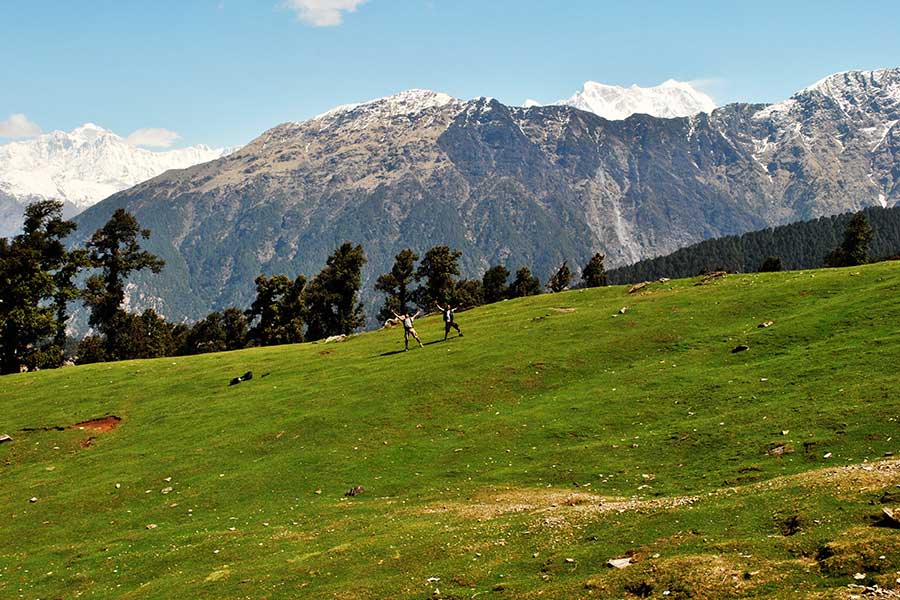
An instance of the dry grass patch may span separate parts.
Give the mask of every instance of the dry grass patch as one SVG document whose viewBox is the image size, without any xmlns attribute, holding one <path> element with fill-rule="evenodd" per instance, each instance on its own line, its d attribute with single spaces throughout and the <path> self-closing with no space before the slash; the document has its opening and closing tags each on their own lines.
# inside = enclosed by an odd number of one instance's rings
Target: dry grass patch
<svg viewBox="0 0 900 600">
<path fill-rule="evenodd" d="M 801 561 L 768 562 L 761 566 L 744 559 L 739 560 L 720 555 L 700 554 L 685 556 L 654 558 L 639 561 L 624 570 L 610 569 L 589 578 L 584 585 L 585 589 L 602 597 L 627 598 L 734 598 L 752 596 L 756 588 L 785 579 L 791 571 L 805 568 Z"/>
</svg>

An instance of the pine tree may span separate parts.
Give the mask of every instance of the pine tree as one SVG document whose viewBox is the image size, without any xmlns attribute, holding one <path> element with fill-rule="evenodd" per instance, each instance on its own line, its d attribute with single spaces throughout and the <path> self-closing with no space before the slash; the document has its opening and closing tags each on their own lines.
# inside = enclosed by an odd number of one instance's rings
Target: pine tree
<svg viewBox="0 0 900 600">
<path fill-rule="evenodd" d="M 482 281 L 475 279 L 460 279 L 455 284 L 454 291 L 449 303 L 454 307 L 461 309 L 467 309 L 482 305 L 484 302 L 483 298 Z"/>
<path fill-rule="evenodd" d="M 415 277 L 417 282 L 424 280 L 425 283 L 414 291 L 414 297 L 417 304 L 427 312 L 434 308 L 435 303 L 446 304 L 452 302 L 455 286 L 455 277 L 460 275 L 458 262 L 463 253 L 457 250 L 452 250 L 446 245 L 434 247 L 427 251 L 416 272 Z"/>
<path fill-rule="evenodd" d="M 284 275 L 276 275 L 269 278 L 262 275 L 256 278 L 256 297 L 250 308 L 246 312 L 247 319 L 252 325 L 247 337 L 256 345 L 264 346 L 304 342 L 304 326 L 306 278 L 302 275 L 293 280 Z"/>
<path fill-rule="evenodd" d="M 482 280 L 483 301 L 486 303 L 493 303 L 504 299 L 507 295 L 508 288 L 507 283 L 510 273 L 503 265 L 497 265 L 488 269 L 484 274 Z"/>
<path fill-rule="evenodd" d="M 406 248 L 396 255 L 394 264 L 390 272 L 380 275 L 375 284 L 375 289 L 386 294 L 384 303 L 378 314 L 379 321 L 384 322 L 392 317 L 392 311 L 403 314 L 409 311 L 409 305 L 412 301 L 412 291 L 410 287 L 415 279 L 415 264 L 420 257 L 413 250 Z"/>
<path fill-rule="evenodd" d="M 758 272 L 775 272 L 782 271 L 783 269 L 781 258 L 777 256 L 768 256 L 758 268 Z"/>
<path fill-rule="evenodd" d="M 62 242 L 76 227 L 74 222 L 62 220 L 62 202 L 48 200 L 34 203 L 26 207 L 23 232 L 12 240 L 0 239 L 0 373 L 16 372 L 23 365 L 29 368 L 55 366 L 61 363 L 65 338 L 64 327 L 68 317 L 65 306 L 57 301 L 66 294 L 65 277 L 71 279 L 81 267 L 76 254 L 69 253 Z M 62 331 L 61 344 L 54 343 Z"/>
<path fill-rule="evenodd" d="M 600 253 L 596 253 L 589 261 L 582 271 L 582 280 L 585 287 L 599 287 L 608 285 L 608 278 L 605 270 L 604 263 L 605 256 Z"/>
<path fill-rule="evenodd" d="M 516 298 L 541 294 L 541 284 L 537 277 L 532 276 L 530 269 L 527 267 L 521 267 L 516 273 L 513 283 L 509 286 L 508 293 L 508 298 Z"/>
<path fill-rule="evenodd" d="M 869 247 L 874 237 L 874 233 L 864 212 L 858 212 L 852 217 L 845 230 L 842 244 L 833 250 L 825 259 L 826 265 L 830 267 L 857 266 L 869 262 Z"/>
<path fill-rule="evenodd" d="M 155 273 L 161 272 L 165 262 L 149 252 L 141 250 L 139 238 L 149 239 L 151 232 L 147 229 L 141 229 L 135 217 L 123 209 L 118 209 L 104 226 L 95 232 L 87 244 L 91 266 L 101 269 L 101 274 L 91 276 L 87 281 L 83 296 L 85 303 L 90 310 L 89 324 L 99 330 L 105 338 L 107 360 L 120 360 L 119 351 L 127 347 L 117 339 L 120 333 L 117 328 L 132 325 L 118 313 L 125 312 L 121 309 L 125 296 L 125 284 L 131 273 L 147 269 Z"/>
<path fill-rule="evenodd" d="M 311 280 L 305 296 L 306 300 L 307 336 L 311 341 L 342 334 L 346 335 L 365 325 L 365 316 L 362 303 L 358 299 L 359 291 L 361 287 L 361 269 L 367 261 L 361 244 L 354 247 L 351 243 L 344 243 L 326 260 L 326 265 L 320 273 Z"/>
<path fill-rule="evenodd" d="M 547 284 L 547 288 L 553 293 L 557 293 L 567 289 L 572 279 L 572 275 L 566 261 L 564 261 L 557 271 L 550 279 Z"/>
</svg>

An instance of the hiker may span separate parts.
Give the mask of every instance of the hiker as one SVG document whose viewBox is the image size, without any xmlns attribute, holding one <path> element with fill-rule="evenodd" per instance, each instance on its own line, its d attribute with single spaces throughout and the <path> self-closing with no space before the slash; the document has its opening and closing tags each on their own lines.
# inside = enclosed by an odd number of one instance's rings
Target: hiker
<svg viewBox="0 0 900 600">
<path fill-rule="evenodd" d="M 444 340 L 446 341 L 451 328 L 455 329 L 461 338 L 463 335 L 459 327 L 454 320 L 454 312 L 457 310 L 448 303 L 446 307 L 441 307 L 440 303 L 435 303 L 435 307 L 442 312 L 445 326 L 445 335 Z"/>
<path fill-rule="evenodd" d="M 421 311 L 417 311 L 414 315 L 409 315 L 407 312 L 401 315 L 392 310 L 391 311 L 395 317 L 403 324 L 404 330 L 404 335 L 405 351 L 408 351 L 409 339 L 410 334 L 418 342 L 420 347 L 424 347 L 413 326 L 414 319 L 418 317 Z"/>
</svg>

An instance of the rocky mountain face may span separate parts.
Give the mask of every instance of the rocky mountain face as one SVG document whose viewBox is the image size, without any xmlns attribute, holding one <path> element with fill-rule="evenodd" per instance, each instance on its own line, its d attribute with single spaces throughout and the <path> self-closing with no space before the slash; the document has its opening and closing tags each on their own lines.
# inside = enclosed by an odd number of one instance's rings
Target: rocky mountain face
<svg viewBox="0 0 900 600">
<path fill-rule="evenodd" d="M 490 264 L 530 265 L 543 280 L 563 259 L 580 266 L 595 251 L 605 252 L 610 267 L 669 252 L 697 241 L 875 205 L 897 205 L 900 192 L 900 69 L 836 74 L 775 105 L 734 104 L 688 117 L 665 119 L 638 114 L 615 122 L 569 106 L 511 107 L 489 99 L 463 101 L 432 92 L 415 90 L 367 103 L 342 107 L 305 122 L 281 124 L 224 158 L 160 176 L 111 197 L 79 215 L 79 235 L 88 236 L 118 207 L 128 208 L 154 235 L 147 246 L 169 261 L 163 275 L 137 279 L 133 288 L 133 307 L 152 305 L 173 319 L 192 318 L 229 304 L 248 305 L 253 295 L 253 279 L 258 273 L 316 274 L 333 248 L 346 240 L 362 243 L 370 260 L 364 273 L 370 315 L 375 312 L 372 284 L 376 275 L 389 269 L 394 253 L 407 246 L 421 251 L 442 243 L 462 249 L 465 275 L 478 276 Z"/>
<path fill-rule="evenodd" d="M 624 119 L 634 114 L 643 114 L 665 118 L 690 116 L 703 112 L 708 113 L 716 108 L 716 104 L 710 96 L 694 88 L 690 83 L 669 80 L 659 85 L 645 88 L 635 85 L 625 87 L 603 84 L 591 81 L 586 82 L 581 90 L 568 99 L 559 101 L 554 104 L 575 107 L 611 120 Z M 532 107 L 538 104 L 531 102 Z"/>
<path fill-rule="evenodd" d="M 115 193 L 170 169 L 178 169 L 222 157 L 229 149 L 214 149 L 201 145 L 169 151 L 153 151 L 129 145 L 124 139 L 112 132 L 96 125 L 88 123 L 70 132 L 55 131 L 30 140 L 0 145 L 0 237 L 14 235 L 21 226 L 24 207 L 31 202 L 42 199 L 55 199 L 65 202 L 66 216 L 73 216 L 82 210 Z"/>
</svg>

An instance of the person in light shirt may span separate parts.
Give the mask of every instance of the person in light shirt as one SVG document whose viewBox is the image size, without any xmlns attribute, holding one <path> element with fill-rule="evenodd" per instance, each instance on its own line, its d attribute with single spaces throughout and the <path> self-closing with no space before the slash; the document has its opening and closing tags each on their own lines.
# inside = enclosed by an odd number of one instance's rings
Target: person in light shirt
<svg viewBox="0 0 900 600">
<path fill-rule="evenodd" d="M 409 341 L 410 335 L 419 343 L 420 348 L 424 347 L 413 326 L 413 322 L 419 315 L 421 311 L 417 311 L 413 316 L 407 313 L 401 315 L 396 312 L 391 310 L 395 317 L 403 324 L 404 330 L 404 335 L 405 351 L 408 351 Z"/>
</svg>

